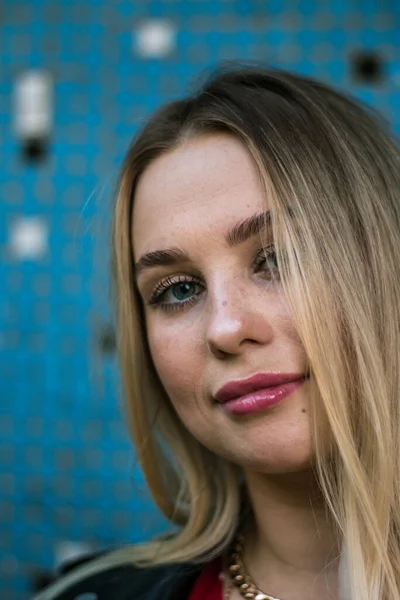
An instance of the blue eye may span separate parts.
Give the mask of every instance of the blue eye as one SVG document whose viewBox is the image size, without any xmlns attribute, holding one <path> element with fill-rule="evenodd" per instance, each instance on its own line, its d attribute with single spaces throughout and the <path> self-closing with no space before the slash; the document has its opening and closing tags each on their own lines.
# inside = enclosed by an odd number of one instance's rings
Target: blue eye
<svg viewBox="0 0 400 600">
<path fill-rule="evenodd" d="M 176 308 L 180 308 L 185 305 L 194 301 L 201 292 L 201 285 L 196 279 L 180 276 L 176 278 L 172 277 L 162 281 L 153 293 L 149 301 L 149 305 L 158 305 L 165 309 Z"/>
<path fill-rule="evenodd" d="M 180 282 L 182 283 L 175 284 L 171 286 L 169 291 L 173 297 L 180 301 L 184 301 L 188 299 L 194 292 L 195 288 L 195 284 L 191 282 Z"/>
</svg>

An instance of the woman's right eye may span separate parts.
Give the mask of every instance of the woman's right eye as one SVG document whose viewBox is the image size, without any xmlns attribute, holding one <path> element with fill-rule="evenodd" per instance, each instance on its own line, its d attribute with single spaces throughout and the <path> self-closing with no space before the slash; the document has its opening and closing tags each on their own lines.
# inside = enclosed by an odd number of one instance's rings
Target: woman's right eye
<svg viewBox="0 0 400 600">
<path fill-rule="evenodd" d="M 193 303 L 201 292 L 202 285 L 194 278 L 189 279 L 181 276 L 178 278 L 169 278 L 163 281 L 157 286 L 149 300 L 148 304 L 153 306 L 162 308 L 163 310 L 178 309 Z"/>
</svg>

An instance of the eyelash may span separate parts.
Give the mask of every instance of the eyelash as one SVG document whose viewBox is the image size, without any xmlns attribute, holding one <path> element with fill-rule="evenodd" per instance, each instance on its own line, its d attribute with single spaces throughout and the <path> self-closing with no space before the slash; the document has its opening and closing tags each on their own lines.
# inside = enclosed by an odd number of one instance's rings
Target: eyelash
<svg viewBox="0 0 400 600">
<path fill-rule="evenodd" d="M 199 294 L 200 293 L 195 294 L 187 300 L 174 302 L 175 303 L 164 303 L 161 301 L 162 297 L 171 287 L 180 283 L 196 283 L 200 285 L 199 281 L 195 277 L 191 277 L 179 275 L 179 276 L 168 277 L 159 283 L 153 292 L 147 303 L 155 308 L 160 308 L 165 311 L 172 311 L 181 310 L 189 306 L 195 302 Z M 260 249 L 255 256 L 254 265 L 259 266 L 265 261 L 274 256 L 276 261 L 276 255 L 274 247 Z"/>
</svg>

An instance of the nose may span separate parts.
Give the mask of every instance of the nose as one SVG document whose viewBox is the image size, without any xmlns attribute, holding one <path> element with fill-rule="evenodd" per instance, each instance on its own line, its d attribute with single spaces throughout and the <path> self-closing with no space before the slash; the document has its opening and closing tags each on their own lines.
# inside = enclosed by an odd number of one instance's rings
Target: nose
<svg viewBox="0 0 400 600">
<path fill-rule="evenodd" d="M 215 357 L 220 358 L 242 354 L 252 347 L 261 346 L 270 343 L 273 333 L 272 323 L 268 316 L 268 302 L 254 295 L 236 293 L 232 297 L 214 301 L 210 309 L 206 332 L 206 341 L 208 349 Z"/>
</svg>

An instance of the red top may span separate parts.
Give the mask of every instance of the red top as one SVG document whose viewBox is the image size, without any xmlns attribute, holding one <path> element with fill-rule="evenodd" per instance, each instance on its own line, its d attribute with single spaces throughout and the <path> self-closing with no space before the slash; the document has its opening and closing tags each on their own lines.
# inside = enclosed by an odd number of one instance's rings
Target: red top
<svg viewBox="0 0 400 600">
<path fill-rule="evenodd" d="M 221 561 L 219 559 L 204 567 L 192 590 L 188 600 L 222 600 L 223 596 L 223 588 L 222 581 L 219 576 L 221 572 Z"/>
</svg>

